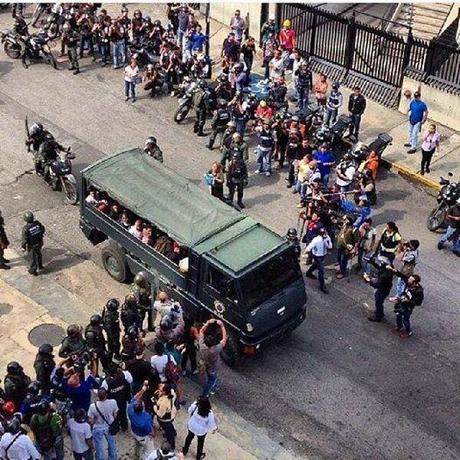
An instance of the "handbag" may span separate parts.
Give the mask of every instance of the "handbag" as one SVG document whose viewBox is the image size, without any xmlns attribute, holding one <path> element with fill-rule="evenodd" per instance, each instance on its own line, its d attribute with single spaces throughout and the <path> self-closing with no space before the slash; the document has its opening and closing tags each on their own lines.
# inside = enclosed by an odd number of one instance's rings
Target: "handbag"
<svg viewBox="0 0 460 460">
<path fill-rule="evenodd" d="M 109 428 L 109 434 L 113 436 L 114 436 L 118 433 L 120 429 L 119 424 L 117 419 L 115 419 L 110 425 L 107 420 L 99 409 L 96 402 L 95 403 L 95 407 L 97 411 Z"/>
</svg>

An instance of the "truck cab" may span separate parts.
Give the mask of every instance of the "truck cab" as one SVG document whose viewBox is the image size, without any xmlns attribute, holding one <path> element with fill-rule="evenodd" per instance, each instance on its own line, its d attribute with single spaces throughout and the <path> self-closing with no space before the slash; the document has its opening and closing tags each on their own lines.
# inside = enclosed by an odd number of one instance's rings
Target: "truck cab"
<svg viewBox="0 0 460 460">
<path fill-rule="evenodd" d="M 82 171 L 80 226 L 87 238 L 94 244 L 101 244 L 103 265 L 112 277 L 122 282 L 141 270 L 147 273 L 153 287 L 167 292 L 170 297 L 180 302 L 186 315 L 203 322 L 211 317 L 219 318 L 225 323 L 229 338 L 222 357 L 229 365 L 235 365 L 243 354 L 254 354 L 272 341 L 289 333 L 305 320 L 307 299 L 302 275 L 292 244 L 282 237 L 245 214 L 239 213 L 157 161 L 147 156 L 138 148 L 107 157 Z M 153 241 L 140 239 L 136 231 L 117 220 L 107 209 L 114 202 L 131 216 L 131 221 L 153 230 Z M 107 202 L 102 208 L 87 198 L 90 190 L 103 193 Z M 169 241 L 172 251 L 164 250 Z"/>
</svg>

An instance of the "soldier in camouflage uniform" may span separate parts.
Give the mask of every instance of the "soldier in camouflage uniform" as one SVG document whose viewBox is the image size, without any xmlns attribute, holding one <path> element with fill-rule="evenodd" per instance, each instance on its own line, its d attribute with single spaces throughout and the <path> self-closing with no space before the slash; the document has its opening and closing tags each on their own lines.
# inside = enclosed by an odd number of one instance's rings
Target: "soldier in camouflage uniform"
<svg viewBox="0 0 460 460">
<path fill-rule="evenodd" d="M 120 359 L 120 324 L 118 307 L 119 309 L 119 303 L 117 299 L 110 299 L 104 308 L 102 315 L 102 325 L 107 337 L 108 360 L 112 360 L 114 358 L 118 360 Z"/>
<path fill-rule="evenodd" d="M 146 274 L 141 271 L 135 277 L 130 292 L 135 295 L 138 308 L 139 314 L 141 318 L 141 326 L 143 326 L 144 321 L 146 313 L 148 314 L 148 330 L 153 331 L 152 299 L 151 292 L 151 287 L 146 278 Z"/>
</svg>

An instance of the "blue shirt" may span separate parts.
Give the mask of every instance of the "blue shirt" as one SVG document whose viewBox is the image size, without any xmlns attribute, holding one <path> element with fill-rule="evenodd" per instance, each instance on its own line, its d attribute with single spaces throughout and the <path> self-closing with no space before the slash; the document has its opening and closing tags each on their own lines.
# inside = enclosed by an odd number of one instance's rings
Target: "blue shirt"
<svg viewBox="0 0 460 460">
<path fill-rule="evenodd" d="M 207 41 L 207 36 L 201 33 L 196 33 L 196 32 L 192 34 L 191 38 L 192 46 L 191 45 L 192 50 L 202 51 L 204 43 Z"/>
<path fill-rule="evenodd" d="M 80 386 L 75 388 L 68 386 L 66 379 L 63 385 L 63 389 L 67 397 L 72 400 L 72 409 L 75 410 L 79 408 L 82 408 L 88 411 L 90 406 L 91 400 L 91 390 L 96 382 L 93 376 L 89 375 L 84 382 L 81 383 Z"/>
<path fill-rule="evenodd" d="M 423 119 L 424 113 L 428 110 L 427 106 L 423 101 L 414 99 L 410 103 L 409 108 L 410 112 L 409 121 L 413 124 L 420 123 Z"/>
<path fill-rule="evenodd" d="M 152 431 L 153 420 L 152 415 L 143 410 L 140 414 L 136 412 L 134 407 L 137 400 L 133 397 L 129 405 L 127 410 L 132 432 L 136 435 L 142 437 L 149 435 Z"/>
<path fill-rule="evenodd" d="M 318 168 L 322 177 L 326 175 L 331 174 L 330 173 L 332 166 L 328 166 L 323 164 L 326 163 L 332 163 L 336 161 L 335 157 L 332 153 L 327 151 L 323 152 L 318 150 L 313 153 L 313 157 L 318 163 Z"/>
</svg>

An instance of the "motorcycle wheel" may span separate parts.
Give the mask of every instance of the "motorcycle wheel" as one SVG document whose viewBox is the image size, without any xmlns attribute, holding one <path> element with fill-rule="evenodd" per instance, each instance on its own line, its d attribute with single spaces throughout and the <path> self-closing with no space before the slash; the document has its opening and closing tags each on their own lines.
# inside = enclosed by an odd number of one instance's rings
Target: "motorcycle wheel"
<svg viewBox="0 0 460 460">
<path fill-rule="evenodd" d="M 19 59 L 21 56 L 21 46 L 18 44 L 14 44 L 10 42 L 5 42 L 4 46 L 4 50 L 7 56 L 11 58 L 12 59 Z"/>
<path fill-rule="evenodd" d="M 63 187 L 63 191 L 65 195 L 65 201 L 67 204 L 74 205 L 78 202 L 78 193 L 76 185 L 65 178 L 63 178 L 62 181 Z"/>
<path fill-rule="evenodd" d="M 181 123 L 186 117 L 187 116 L 190 109 L 188 106 L 182 106 L 178 108 L 174 115 L 174 121 L 177 123 Z"/>
<path fill-rule="evenodd" d="M 447 214 L 447 210 L 445 206 L 439 206 L 433 210 L 430 214 L 427 220 L 427 229 L 433 232 L 441 228 L 445 221 Z"/>
</svg>

